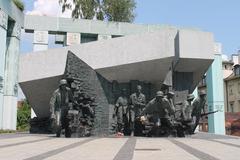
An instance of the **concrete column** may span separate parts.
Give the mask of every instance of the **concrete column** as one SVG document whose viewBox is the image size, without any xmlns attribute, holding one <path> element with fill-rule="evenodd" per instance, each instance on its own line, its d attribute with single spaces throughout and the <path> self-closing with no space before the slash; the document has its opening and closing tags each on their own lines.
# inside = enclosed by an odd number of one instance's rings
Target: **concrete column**
<svg viewBox="0 0 240 160">
<path fill-rule="evenodd" d="M 33 51 L 40 51 L 47 50 L 48 48 L 48 31 L 34 31 L 34 38 L 33 47 Z"/>
<path fill-rule="evenodd" d="M 8 25 L 9 25 L 7 33 L 7 48 L 5 60 L 5 66 L 4 93 L 4 97 L 3 118 L 3 129 L 5 129 L 16 130 L 17 112 L 17 104 L 18 84 L 18 70 L 19 60 L 20 42 L 21 26 L 15 22 L 9 20 Z"/>
<path fill-rule="evenodd" d="M 218 110 L 218 112 L 214 114 L 209 115 L 208 120 L 208 130 L 210 133 L 221 134 L 225 134 L 225 121 L 224 102 L 223 78 L 222 67 L 222 59 L 221 54 L 215 54 L 215 58 L 214 61 L 211 66 L 207 72 L 207 92 L 208 110 L 211 111 L 209 112 Z"/>
<path fill-rule="evenodd" d="M 112 36 L 110 35 L 103 35 L 99 34 L 98 36 L 98 40 L 107 40 L 112 38 Z"/>
<path fill-rule="evenodd" d="M 0 129 L 3 129 L 3 99 L 3 95 L 4 77 L 5 60 L 6 46 L 7 28 L 8 17 L 7 14 L 2 11 L 0 7 L 0 9 L 0 41 Z"/>
</svg>

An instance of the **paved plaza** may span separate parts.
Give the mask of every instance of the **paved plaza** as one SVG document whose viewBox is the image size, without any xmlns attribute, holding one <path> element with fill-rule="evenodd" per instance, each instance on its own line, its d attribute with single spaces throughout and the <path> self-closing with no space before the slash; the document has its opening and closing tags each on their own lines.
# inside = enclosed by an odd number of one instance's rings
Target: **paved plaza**
<svg viewBox="0 0 240 160">
<path fill-rule="evenodd" d="M 116 138 L 112 137 L 104 138 L 97 138 L 93 137 L 89 138 L 56 138 L 52 135 L 15 134 L 0 134 L 0 160 L 75 160 L 132 160 L 176 160 L 182 159 L 185 160 L 239 160 L 240 154 L 240 138 L 227 136 L 221 136 L 203 133 L 199 133 L 190 137 L 184 138 L 154 138 L 132 137 Z"/>
</svg>

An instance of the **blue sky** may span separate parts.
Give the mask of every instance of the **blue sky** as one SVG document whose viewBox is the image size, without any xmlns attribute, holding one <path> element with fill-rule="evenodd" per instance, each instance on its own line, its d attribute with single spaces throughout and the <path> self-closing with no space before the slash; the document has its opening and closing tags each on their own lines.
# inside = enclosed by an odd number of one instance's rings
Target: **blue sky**
<svg viewBox="0 0 240 160">
<path fill-rule="evenodd" d="M 215 37 L 215 41 L 222 43 L 223 47 L 223 53 L 229 55 L 236 52 L 240 47 L 240 0 L 176 0 L 136 0 L 137 4 L 136 13 L 137 15 L 134 23 L 151 24 L 168 24 L 181 27 L 187 27 L 198 28 L 205 31 L 213 32 Z M 35 0 L 24 0 L 25 4 L 26 10 L 29 11 L 33 10 L 33 4 Z M 25 45 L 21 51 L 29 51 L 29 46 Z M 22 42 L 25 43 L 26 40 Z M 48 0 L 53 1 L 55 0 Z"/>
</svg>

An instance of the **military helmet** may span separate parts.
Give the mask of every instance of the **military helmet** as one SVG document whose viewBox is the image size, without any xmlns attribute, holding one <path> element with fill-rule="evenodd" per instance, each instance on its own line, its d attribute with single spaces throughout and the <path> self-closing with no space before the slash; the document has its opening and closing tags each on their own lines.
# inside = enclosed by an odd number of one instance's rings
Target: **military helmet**
<svg viewBox="0 0 240 160">
<path fill-rule="evenodd" d="M 187 100 L 192 100 L 196 97 L 192 94 L 188 94 L 190 95 L 187 95 Z"/>
<path fill-rule="evenodd" d="M 174 92 L 170 91 L 169 90 L 168 95 L 174 96 L 176 94 Z"/>
<path fill-rule="evenodd" d="M 199 93 L 199 97 L 200 96 L 206 95 L 206 92 L 203 90 L 202 89 Z"/>
<path fill-rule="evenodd" d="M 164 97 L 164 95 L 162 91 L 158 91 L 157 90 L 156 97 Z"/>
<path fill-rule="evenodd" d="M 67 80 L 65 79 L 61 79 L 59 83 L 59 86 L 66 85 L 67 85 Z"/>
</svg>

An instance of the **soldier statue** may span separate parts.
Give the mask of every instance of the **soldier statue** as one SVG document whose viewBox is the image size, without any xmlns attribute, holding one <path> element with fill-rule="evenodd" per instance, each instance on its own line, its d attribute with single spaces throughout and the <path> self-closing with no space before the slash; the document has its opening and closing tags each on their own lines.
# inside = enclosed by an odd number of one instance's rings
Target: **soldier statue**
<svg viewBox="0 0 240 160">
<path fill-rule="evenodd" d="M 192 102 L 194 99 L 195 98 L 193 94 L 189 94 L 187 97 L 187 101 L 186 99 L 183 103 L 182 112 L 182 120 L 185 121 L 192 121 L 192 113 L 193 109 Z"/>
<path fill-rule="evenodd" d="M 181 120 L 180 118 L 181 125 L 180 127 L 181 131 L 178 130 L 178 135 L 179 133 L 180 137 L 183 137 L 186 133 L 191 135 L 192 131 L 194 124 L 192 116 L 193 106 L 192 107 L 192 102 L 194 99 L 195 98 L 193 94 L 189 94 L 187 97 L 187 100 L 184 101 L 182 105 L 181 118 L 180 116 Z"/>
<path fill-rule="evenodd" d="M 149 114 L 147 115 L 151 115 L 152 119 L 156 126 L 158 126 L 165 127 L 166 129 L 167 133 L 168 132 L 167 130 L 172 130 L 173 132 L 173 125 L 171 117 L 170 116 L 169 117 L 170 113 L 174 113 L 174 111 L 171 106 L 168 99 L 164 97 L 164 95 L 162 91 L 158 91 L 156 94 L 156 97 L 149 102 L 146 106 L 142 113 L 144 115 Z"/>
<path fill-rule="evenodd" d="M 124 133 L 126 128 L 128 125 L 129 118 L 128 117 L 128 100 L 127 96 L 126 89 L 122 89 L 122 95 L 117 99 L 114 110 L 114 114 L 113 117 L 115 117 L 116 115 L 117 121 L 117 132 L 122 134 Z"/>
<path fill-rule="evenodd" d="M 202 91 L 199 92 L 199 96 L 195 101 L 194 99 L 193 106 L 192 117 L 193 117 L 195 124 L 195 126 L 193 128 L 193 132 L 194 132 L 199 123 L 201 116 L 202 113 L 205 114 L 205 110 L 206 98 L 206 92 L 202 90 Z"/>
<path fill-rule="evenodd" d="M 144 94 L 142 92 L 142 88 L 139 84 L 137 87 L 137 92 L 132 94 L 130 97 L 130 113 L 129 111 L 130 115 L 130 128 L 133 134 L 134 128 L 135 119 L 140 116 L 140 114 L 145 107 L 146 103 L 146 99 Z"/>
<path fill-rule="evenodd" d="M 176 111 L 174 104 L 173 98 L 175 94 L 174 92 L 170 91 L 167 93 L 167 98 L 170 104 L 171 110 L 169 110 L 173 112 L 170 112 L 170 115 L 173 119 L 175 117 L 174 113 L 175 115 L 175 109 Z"/>
<path fill-rule="evenodd" d="M 71 136 L 71 132 L 68 125 L 69 120 L 68 120 L 67 116 L 70 104 L 73 102 L 73 97 L 70 88 L 67 87 L 67 80 L 65 79 L 61 79 L 63 80 L 60 80 L 59 88 L 56 90 L 54 92 L 50 100 L 50 108 L 51 118 L 54 122 L 54 127 L 56 131 L 56 136 L 59 137 L 60 137 L 62 128 L 63 129 L 65 129 L 65 137 L 69 137 Z"/>
</svg>

